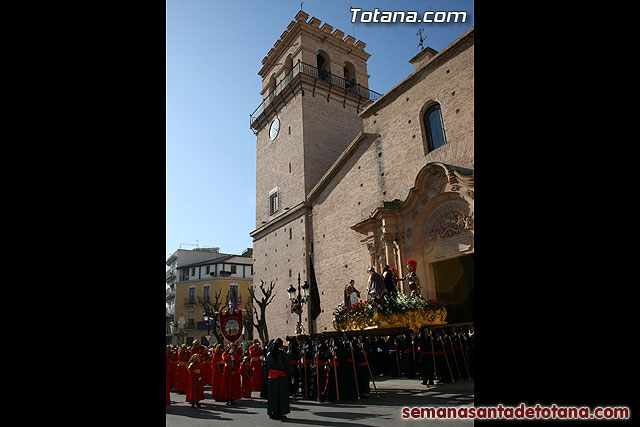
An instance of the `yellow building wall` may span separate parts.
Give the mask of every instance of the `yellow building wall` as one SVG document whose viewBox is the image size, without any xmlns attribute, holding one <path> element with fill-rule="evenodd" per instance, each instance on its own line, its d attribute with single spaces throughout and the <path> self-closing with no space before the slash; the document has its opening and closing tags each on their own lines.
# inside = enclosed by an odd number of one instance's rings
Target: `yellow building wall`
<svg viewBox="0 0 640 427">
<path fill-rule="evenodd" d="M 224 303 L 230 289 L 229 285 L 234 284 L 238 284 L 238 309 L 245 308 L 248 303 L 251 310 L 249 288 L 252 284 L 252 279 L 238 278 L 212 278 L 210 279 L 185 281 L 176 283 L 176 298 L 175 321 L 177 327 L 181 314 L 184 318 L 186 327 L 188 320 L 188 310 L 194 310 L 194 327 L 193 332 L 197 331 L 195 328 L 198 322 L 202 322 L 203 318 L 202 314 L 203 306 L 197 302 L 202 299 L 204 295 L 204 286 L 210 286 L 210 302 L 215 301 L 215 295 L 222 290 L 220 297 L 221 304 L 220 309 L 226 309 Z M 185 305 L 189 298 L 189 287 L 195 287 L 195 304 L 191 305 Z"/>
</svg>

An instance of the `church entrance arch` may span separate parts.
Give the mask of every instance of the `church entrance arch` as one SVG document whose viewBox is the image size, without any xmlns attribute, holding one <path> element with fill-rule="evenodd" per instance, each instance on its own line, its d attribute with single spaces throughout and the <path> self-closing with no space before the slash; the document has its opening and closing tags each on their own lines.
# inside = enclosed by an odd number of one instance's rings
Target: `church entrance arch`
<svg viewBox="0 0 640 427">
<path fill-rule="evenodd" d="M 473 321 L 473 302 L 474 280 L 473 213 L 472 206 L 457 193 L 450 192 L 438 195 L 425 204 L 416 217 L 413 228 L 419 233 L 415 238 L 412 252 L 421 259 L 417 260 L 425 282 L 424 297 L 438 299 L 446 304 L 450 323 Z"/>
</svg>

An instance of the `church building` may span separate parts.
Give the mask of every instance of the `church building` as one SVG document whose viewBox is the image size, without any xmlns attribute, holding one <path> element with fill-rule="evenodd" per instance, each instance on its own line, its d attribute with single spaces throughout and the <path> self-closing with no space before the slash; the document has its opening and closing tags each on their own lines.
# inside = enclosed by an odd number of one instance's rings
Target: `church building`
<svg viewBox="0 0 640 427">
<path fill-rule="evenodd" d="M 473 27 L 439 52 L 427 46 L 409 60 L 415 71 L 383 95 L 369 89 L 366 44 L 300 10 L 263 60 L 259 75 L 263 78 L 262 102 L 250 117 L 250 125 L 256 136 L 256 229 L 249 234 L 253 237 L 254 285 L 274 283 L 276 296 L 267 308 L 266 316 L 270 339 L 294 334 L 298 315 L 292 312 L 287 290 L 292 285 L 297 289 L 298 273 L 303 281 L 311 282 L 310 272 L 311 262 L 320 294 L 321 313 L 313 320 L 306 303 L 301 320 L 307 333 L 333 330 L 332 312 L 343 299 L 343 290 L 352 278 L 363 299 L 367 298 L 368 265 L 381 272 L 385 264 L 397 268 L 400 278 L 407 273 L 406 260 L 416 260 L 422 298 L 440 300 L 447 305 L 449 323 L 473 321 L 474 257 L 474 33 Z M 406 282 L 401 282 L 399 291 L 410 294 Z"/>
</svg>

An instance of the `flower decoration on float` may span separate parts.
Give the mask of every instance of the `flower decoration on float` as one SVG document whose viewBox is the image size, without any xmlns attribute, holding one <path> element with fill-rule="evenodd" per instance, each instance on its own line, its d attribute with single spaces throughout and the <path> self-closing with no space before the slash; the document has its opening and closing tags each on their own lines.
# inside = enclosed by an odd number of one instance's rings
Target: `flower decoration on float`
<svg viewBox="0 0 640 427">
<path fill-rule="evenodd" d="M 400 293 L 393 295 L 386 293 L 382 295 L 374 296 L 370 299 L 347 307 L 342 302 L 337 306 L 333 313 L 332 319 L 335 330 L 341 331 L 398 327 L 408 327 L 418 333 L 420 326 L 446 324 L 446 307 L 444 303 L 435 299 L 426 300 L 418 296 L 411 296 Z"/>
</svg>

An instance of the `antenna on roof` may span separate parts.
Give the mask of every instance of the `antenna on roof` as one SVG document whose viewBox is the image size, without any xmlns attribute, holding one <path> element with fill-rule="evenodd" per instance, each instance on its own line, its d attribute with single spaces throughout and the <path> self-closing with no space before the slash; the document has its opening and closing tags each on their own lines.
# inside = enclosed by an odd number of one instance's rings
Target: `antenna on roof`
<svg viewBox="0 0 640 427">
<path fill-rule="evenodd" d="M 302 7 L 303 3 L 302 1 L 300 4 L 300 11 L 302 11 Z"/>
<path fill-rule="evenodd" d="M 352 30 L 353 36 L 355 39 L 355 28 L 354 23 L 355 19 L 352 19 Z M 351 7 L 350 5 L 350 10 L 353 9 L 352 5 Z"/>
<path fill-rule="evenodd" d="M 423 33 L 422 35 L 423 29 L 424 28 L 420 28 L 416 34 L 417 35 L 419 35 L 420 39 L 419 45 L 417 45 L 421 47 L 421 50 L 425 48 L 424 47 L 423 43 L 426 39 L 426 37 L 423 38 Z"/>
<path fill-rule="evenodd" d="M 196 240 L 196 244 L 180 243 L 180 249 L 182 249 L 182 245 L 188 246 L 192 246 L 199 247 L 198 242 L 198 240 Z"/>
</svg>

